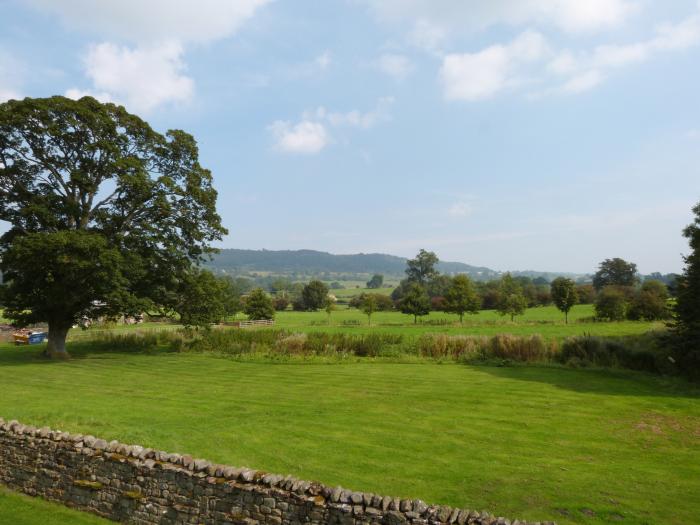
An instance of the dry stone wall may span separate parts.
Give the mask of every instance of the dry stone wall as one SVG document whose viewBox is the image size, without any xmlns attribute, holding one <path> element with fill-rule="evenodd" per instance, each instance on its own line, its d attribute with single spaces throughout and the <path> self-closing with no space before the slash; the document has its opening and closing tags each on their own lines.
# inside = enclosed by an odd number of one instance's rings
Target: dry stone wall
<svg viewBox="0 0 700 525">
<path fill-rule="evenodd" d="M 0 418 L 0 483 L 31 496 L 38 496 L 117 521 L 138 524 L 203 524 L 276 525 L 316 524 L 343 525 L 439 525 L 445 524 L 518 525 L 526 522 L 495 517 L 487 513 L 426 504 L 420 500 L 408 500 L 352 491 L 265 472 L 216 464 L 186 455 L 174 454 L 94 437 L 23 425 L 16 421 L 6 422 Z"/>
</svg>

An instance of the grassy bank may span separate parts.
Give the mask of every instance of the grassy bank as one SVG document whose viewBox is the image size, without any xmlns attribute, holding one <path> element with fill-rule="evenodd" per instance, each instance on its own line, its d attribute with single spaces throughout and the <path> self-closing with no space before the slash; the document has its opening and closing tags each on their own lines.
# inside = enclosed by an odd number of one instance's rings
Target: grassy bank
<svg viewBox="0 0 700 525">
<path fill-rule="evenodd" d="M 253 467 L 379 493 L 411 497 L 534 520 L 554 519 L 561 523 L 684 523 L 694 522 L 700 510 L 700 396 L 696 388 L 684 382 L 630 372 L 588 371 L 541 367 L 499 368 L 456 364 L 360 362 L 342 365 L 238 362 L 200 354 L 138 354 L 83 352 L 70 362 L 49 363 L 38 356 L 38 349 L 1 346 L 0 351 L 0 413 L 3 417 L 178 452 L 187 452 L 213 461 Z"/>
</svg>

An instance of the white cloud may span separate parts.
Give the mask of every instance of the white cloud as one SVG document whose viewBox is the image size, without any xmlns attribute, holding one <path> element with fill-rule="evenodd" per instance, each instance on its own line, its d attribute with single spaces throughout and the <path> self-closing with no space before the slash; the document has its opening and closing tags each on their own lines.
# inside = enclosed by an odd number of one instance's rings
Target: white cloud
<svg viewBox="0 0 700 525">
<path fill-rule="evenodd" d="M 0 50 L 0 103 L 12 99 L 22 99 L 20 92 L 24 77 L 25 69 L 24 65 L 19 63 L 13 56 L 1 49 Z"/>
<path fill-rule="evenodd" d="M 68 26 L 99 35 L 103 38 L 108 36 L 140 43 L 149 43 L 175 39 L 182 42 L 207 42 L 226 37 L 236 32 L 244 22 L 251 18 L 258 9 L 272 0 L 161 0 L 29 0 L 37 9 L 57 15 Z"/>
<path fill-rule="evenodd" d="M 288 153 L 309 154 L 319 153 L 329 142 L 329 137 L 324 125 L 318 122 L 314 122 L 309 120 L 303 120 L 296 124 L 292 124 L 291 122 L 278 120 L 273 123 L 269 128 L 276 140 L 276 148 L 280 151 Z"/>
<path fill-rule="evenodd" d="M 468 203 L 460 201 L 455 203 L 448 208 L 447 213 L 452 217 L 458 218 L 461 217 L 466 217 L 472 213 L 472 207 Z"/>
<path fill-rule="evenodd" d="M 375 64 L 378 69 L 384 73 L 398 80 L 403 80 L 414 71 L 415 67 L 409 58 L 404 55 L 399 54 L 385 53 L 378 58 Z"/>
<path fill-rule="evenodd" d="M 321 69 L 326 69 L 331 65 L 332 59 L 330 51 L 326 50 L 320 55 L 314 61 L 317 66 Z"/>
<path fill-rule="evenodd" d="M 187 102 L 192 97 L 194 90 L 194 81 L 183 73 L 182 46 L 172 41 L 160 44 L 133 48 L 123 47 L 110 43 L 102 43 L 91 47 L 84 61 L 86 76 L 91 79 L 94 88 L 89 92 L 98 93 L 97 98 L 117 101 L 126 105 L 128 109 L 138 112 L 146 112 L 162 104 Z M 77 89 L 71 89 L 68 96 L 76 96 L 82 92 Z"/>
<path fill-rule="evenodd" d="M 693 140 L 699 140 L 700 138 L 700 129 L 694 128 L 693 129 L 689 129 L 685 134 L 686 138 Z"/>
<path fill-rule="evenodd" d="M 99 93 L 77 89 L 72 87 L 65 92 L 65 96 L 70 99 L 77 100 L 83 97 L 88 96 L 92 97 L 101 102 L 105 103 L 110 102 L 114 102 L 111 97 L 108 93 Z"/>
<path fill-rule="evenodd" d="M 449 100 L 462 100 L 471 101 L 488 98 L 509 87 L 516 85 L 520 82 L 519 74 L 522 67 L 529 63 L 540 59 L 549 52 L 544 39 L 538 32 L 526 31 L 507 45 L 494 45 L 474 53 L 449 54 L 444 57 L 440 71 L 440 75 L 445 97 Z"/>
<path fill-rule="evenodd" d="M 363 113 L 357 110 L 353 110 L 345 113 L 337 112 L 326 113 L 323 108 L 319 108 L 318 112 L 334 126 L 349 126 L 367 129 L 372 127 L 379 122 L 388 120 L 390 119 L 389 108 L 393 105 L 394 101 L 393 97 L 381 97 L 374 109 Z"/>
<path fill-rule="evenodd" d="M 520 26 L 535 23 L 551 25 L 569 32 L 595 31 L 615 27 L 622 23 L 637 10 L 636 4 L 628 0 L 441 0 L 363 0 L 380 19 L 395 22 L 407 21 L 433 30 L 434 35 L 459 32 L 473 32 L 500 25 Z"/>
<path fill-rule="evenodd" d="M 561 91 L 568 93 L 580 93 L 591 89 L 599 85 L 603 80 L 602 74 L 596 70 L 590 70 L 574 76 L 571 78 L 560 87 Z"/>
<path fill-rule="evenodd" d="M 380 122 L 390 119 L 389 109 L 395 100 L 391 97 L 384 97 L 379 99 L 375 108 L 366 112 L 355 110 L 347 112 L 330 112 L 321 106 L 312 111 L 305 111 L 302 115 L 301 120 L 295 124 L 289 121 L 277 120 L 267 127 L 275 139 L 275 149 L 282 152 L 289 153 L 317 154 L 333 141 L 327 127 L 351 127 L 363 129 L 368 129 Z"/>
</svg>

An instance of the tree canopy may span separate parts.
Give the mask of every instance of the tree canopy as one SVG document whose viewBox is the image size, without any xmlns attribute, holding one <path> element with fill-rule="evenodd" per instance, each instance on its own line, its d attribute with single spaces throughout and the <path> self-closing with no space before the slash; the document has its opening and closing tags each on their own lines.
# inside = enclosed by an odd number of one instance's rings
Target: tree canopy
<svg viewBox="0 0 700 525">
<path fill-rule="evenodd" d="M 558 277 L 551 282 L 551 294 L 552 300 L 557 308 L 558 309 L 565 314 L 565 321 L 568 325 L 568 312 L 578 303 L 579 299 L 575 284 L 573 280 L 565 277 Z"/>
<path fill-rule="evenodd" d="M 421 249 L 415 258 L 407 260 L 406 274 L 409 281 L 418 283 L 424 285 L 430 280 L 437 276 L 438 272 L 435 267 L 439 261 L 437 255 L 433 252 L 429 252 L 423 249 Z"/>
<path fill-rule="evenodd" d="M 465 313 L 478 313 L 481 306 L 481 300 L 471 279 L 465 275 L 457 275 L 452 279 L 451 284 L 445 296 L 445 311 L 459 315 L 461 324 Z"/>
<path fill-rule="evenodd" d="M 172 304 L 182 274 L 213 251 L 210 244 L 227 233 L 216 210 L 217 194 L 213 187 L 211 173 L 199 164 L 196 140 L 184 131 L 171 130 L 161 135 L 146 123 L 120 106 L 85 97 L 77 101 L 60 96 L 42 99 L 13 100 L 0 105 L 0 219 L 10 224 L 9 230 L 0 238 L 2 269 L 8 282 L 5 298 L 12 306 L 7 313 L 19 322 L 44 321 L 49 325 L 49 353 L 64 355 L 66 331 L 86 312 L 118 314 L 146 304 Z M 103 273 L 103 283 L 90 276 Z M 45 274 L 47 278 L 33 279 L 33 274 Z"/>
<path fill-rule="evenodd" d="M 605 260 L 599 264 L 599 269 L 595 274 L 593 278 L 593 285 L 599 292 L 603 287 L 612 285 L 617 286 L 633 286 L 638 282 L 637 267 L 635 263 L 628 262 L 620 258 L 614 258 Z"/>
</svg>

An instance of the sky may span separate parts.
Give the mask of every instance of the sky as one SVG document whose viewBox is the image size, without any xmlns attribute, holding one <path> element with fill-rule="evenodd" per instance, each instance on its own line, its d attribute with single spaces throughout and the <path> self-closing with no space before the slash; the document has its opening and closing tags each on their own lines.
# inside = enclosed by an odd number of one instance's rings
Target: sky
<svg viewBox="0 0 700 525">
<path fill-rule="evenodd" d="M 194 135 L 200 147 L 200 162 L 213 172 L 220 213 L 229 232 L 220 247 L 262 249 L 315 249 L 337 253 L 386 253 L 412 257 L 421 247 L 436 252 L 440 258 L 503 270 L 531 270 L 591 273 L 604 258 L 619 257 L 635 262 L 642 273 L 681 271 L 688 248 L 680 230 L 692 220 L 691 207 L 700 200 L 700 2 L 694 0 L 201 0 L 0 0 L 0 99 L 62 95 L 77 98 L 86 95 L 121 104 L 160 131 L 180 128 Z"/>
</svg>

